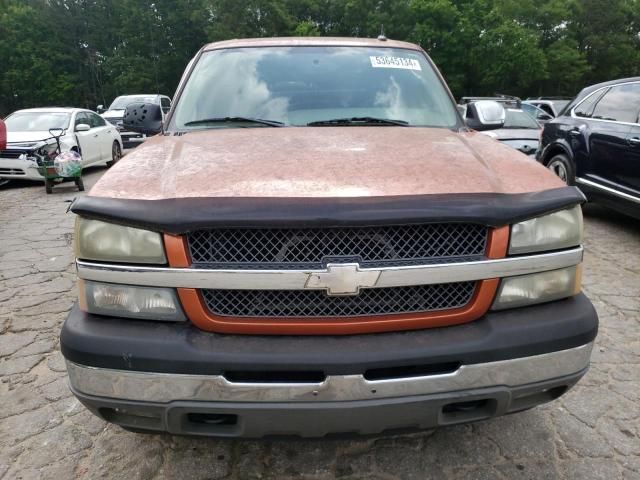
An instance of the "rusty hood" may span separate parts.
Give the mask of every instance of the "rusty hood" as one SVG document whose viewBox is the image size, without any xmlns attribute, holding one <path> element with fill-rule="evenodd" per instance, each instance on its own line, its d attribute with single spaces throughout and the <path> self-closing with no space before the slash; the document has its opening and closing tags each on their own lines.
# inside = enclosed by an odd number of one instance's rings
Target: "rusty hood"
<svg viewBox="0 0 640 480">
<path fill-rule="evenodd" d="M 290 127 L 286 128 L 252 128 L 214 129 L 173 136 L 157 136 L 121 159 L 92 189 L 90 196 L 122 199 L 155 200 L 196 197 L 200 198 L 223 197 L 378 197 L 454 193 L 526 193 L 561 187 L 563 183 L 538 163 L 484 135 L 476 133 L 458 133 L 445 129 L 402 127 Z"/>
</svg>

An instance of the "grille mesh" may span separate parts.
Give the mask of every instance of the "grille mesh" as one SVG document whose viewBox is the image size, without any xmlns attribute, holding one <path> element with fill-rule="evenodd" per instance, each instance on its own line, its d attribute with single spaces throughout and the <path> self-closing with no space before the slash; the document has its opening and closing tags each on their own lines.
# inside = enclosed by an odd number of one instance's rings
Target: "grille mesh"
<svg viewBox="0 0 640 480">
<path fill-rule="evenodd" d="M 441 223 L 433 224 L 369 227 L 320 228 L 298 229 L 222 229 L 193 231 L 188 236 L 189 251 L 194 266 L 216 266 L 240 268 L 320 268 L 329 261 L 356 261 L 363 266 L 386 265 L 397 265 L 409 263 L 428 263 L 435 260 L 444 261 L 448 258 L 477 258 L 484 255 L 488 231 L 486 226 L 467 224 L 452 224 Z"/>
<path fill-rule="evenodd" d="M 411 313 L 435 311 L 463 307 L 471 301 L 477 282 L 460 282 L 456 283 L 400 287 L 362 289 L 357 296 L 329 296 L 322 290 L 202 290 L 203 297 L 210 312 L 217 315 L 240 317 L 337 317 L 381 315 L 399 313 Z"/>
</svg>

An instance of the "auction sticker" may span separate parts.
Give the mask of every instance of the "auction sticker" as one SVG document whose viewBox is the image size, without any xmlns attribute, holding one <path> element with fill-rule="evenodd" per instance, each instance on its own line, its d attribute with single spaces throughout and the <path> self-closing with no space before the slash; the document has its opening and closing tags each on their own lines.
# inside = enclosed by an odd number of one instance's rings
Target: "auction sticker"
<svg viewBox="0 0 640 480">
<path fill-rule="evenodd" d="M 371 65 L 375 68 L 391 68 L 411 70 L 416 70 L 421 71 L 421 67 L 419 61 L 415 59 L 399 57 L 389 56 L 370 56 Z"/>
</svg>

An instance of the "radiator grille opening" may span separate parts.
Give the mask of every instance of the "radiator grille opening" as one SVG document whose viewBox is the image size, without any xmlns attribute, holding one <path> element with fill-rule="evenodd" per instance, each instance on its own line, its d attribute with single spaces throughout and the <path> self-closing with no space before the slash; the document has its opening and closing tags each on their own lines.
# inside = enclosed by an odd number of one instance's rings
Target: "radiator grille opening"
<svg viewBox="0 0 640 480">
<path fill-rule="evenodd" d="M 399 287 L 362 289 L 357 296 L 329 296 L 322 290 L 232 290 L 214 289 L 202 290 L 203 298 L 208 309 L 212 314 L 223 316 L 244 317 L 274 317 L 278 318 L 295 317 L 347 317 L 426 312 L 454 309 L 464 307 L 472 300 L 476 287 L 476 282 L 459 282 L 455 283 Z"/>
<path fill-rule="evenodd" d="M 291 229 L 222 229 L 198 230 L 188 234 L 188 246 L 193 265 L 210 268 L 321 268 L 329 262 L 357 262 L 364 267 L 385 266 L 466 260 L 477 260 L 483 257 L 486 249 L 488 230 L 486 226 L 471 224 L 434 223 L 428 224 L 370 227 L 358 227 Z"/>
</svg>

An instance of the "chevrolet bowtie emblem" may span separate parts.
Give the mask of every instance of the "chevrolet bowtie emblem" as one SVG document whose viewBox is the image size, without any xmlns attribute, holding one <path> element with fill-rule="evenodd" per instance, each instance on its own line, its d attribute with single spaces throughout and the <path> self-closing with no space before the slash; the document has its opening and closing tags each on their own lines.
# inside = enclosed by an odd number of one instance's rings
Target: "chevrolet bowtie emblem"
<svg viewBox="0 0 640 480">
<path fill-rule="evenodd" d="M 361 288 L 374 287 L 377 282 L 381 272 L 378 270 L 368 270 L 362 271 L 357 263 L 346 263 L 344 264 L 327 264 L 327 272 L 317 272 L 309 273 L 305 286 L 306 289 L 322 289 L 326 290 L 327 294 L 332 296 L 343 295 L 357 295 Z"/>
</svg>

